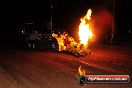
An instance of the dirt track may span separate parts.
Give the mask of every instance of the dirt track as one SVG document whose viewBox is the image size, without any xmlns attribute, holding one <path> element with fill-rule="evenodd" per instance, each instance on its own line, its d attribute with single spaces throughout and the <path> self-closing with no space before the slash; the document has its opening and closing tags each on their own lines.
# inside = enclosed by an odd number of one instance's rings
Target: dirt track
<svg viewBox="0 0 132 88">
<path fill-rule="evenodd" d="M 92 53 L 93 54 L 82 57 L 77 58 L 73 56 L 61 53 L 45 52 L 35 51 L 15 50 L 7 50 L 1 51 L 0 56 L 0 88 L 80 88 L 76 81 L 77 71 L 77 70 L 80 65 L 86 70 L 86 74 L 127 74 L 131 76 L 132 74 L 132 54 L 131 56 L 132 49 L 126 48 L 128 49 L 113 47 L 108 47 L 105 46 L 101 47 L 91 48 Z M 81 88 L 131 88 L 132 86 L 131 84 L 89 84 L 85 86 L 81 86 Z"/>
</svg>

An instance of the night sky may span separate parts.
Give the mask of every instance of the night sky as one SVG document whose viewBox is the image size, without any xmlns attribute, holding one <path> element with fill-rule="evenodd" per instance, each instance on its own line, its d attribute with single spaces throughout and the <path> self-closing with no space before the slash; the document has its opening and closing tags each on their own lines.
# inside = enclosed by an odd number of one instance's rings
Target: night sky
<svg viewBox="0 0 132 88">
<path fill-rule="evenodd" d="M 25 0 L 18 1 L 14 1 L 10 0 L 12 1 L 5 1 L 1 3 L 1 21 L 2 25 L 0 31 L 1 29 L 0 36 L 0 40 L 3 42 L 0 42 L 1 43 L 9 43 L 16 42 L 18 38 L 17 34 L 18 30 L 19 32 L 18 25 L 25 22 L 32 22 L 41 27 L 42 29 L 46 24 L 46 23 L 50 21 L 50 5 L 51 1 L 49 0 L 38 1 L 38 0 L 31 1 Z M 65 28 L 69 29 L 74 28 L 75 25 L 79 23 L 79 19 L 84 15 L 89 8 L 92 8 L 95 13 L 95 15 L 98 10 L 99 12 L 99 8 L 105 8 L 109 11 L 112 12 L 113 2 L 112 0 L 53 0 L 53 20 L 54 28 Z M 116 26 L 117 30 L 119 33 L 123 33 L 127 32 L 130 27 L 131 29 L 132 23 L 131 21 L 132 17 L 131 10 L 132 12 L 131 4 L 131 0 L 116 0 L 116 13 L 115 17 L 116 21 Z"/>
</svg>

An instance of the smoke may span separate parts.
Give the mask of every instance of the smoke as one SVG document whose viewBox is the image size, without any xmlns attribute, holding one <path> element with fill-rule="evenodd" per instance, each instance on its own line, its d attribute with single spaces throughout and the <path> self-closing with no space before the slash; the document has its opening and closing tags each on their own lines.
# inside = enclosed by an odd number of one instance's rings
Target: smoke
<svg viewBox="0 0 132 88">
<path fill-rule="evenodd" d="M 90 8 L 92 9 L 92 13 L 90 23 L 90 27 L 92 31 L 93 35 L 92 39 L 90 41 L 94 43 L 95 42 L 102 41 L 105 37 L 105 35 L 106 33 L 111 31 L 112 30 L 112 26 L 113 16 L 112 11 L 104 7 L 102 7 L 96 6 L 100 8 Z M 79 17 L 76 17 L 76 21 L 75 19 L 74 24 L 70 31 L 70 32 L 72 36 L 75 40 L 75 41 L 79 42 L 79 38 L 78 33 L 79 29 L 80 19 L 83 15 Z"/>
<path fill-rule="evenodd" d="M 111 12 L 105 9 L 102 9 L 96 12 L 95 13 L 92 17 L 92 29 L 96 38 L 96 41 L 100 41 L 100 40 L 104 39 L 106 33 L 113 31 L 112 30 L 112 23 L 113 17 Z"/>
</svg>

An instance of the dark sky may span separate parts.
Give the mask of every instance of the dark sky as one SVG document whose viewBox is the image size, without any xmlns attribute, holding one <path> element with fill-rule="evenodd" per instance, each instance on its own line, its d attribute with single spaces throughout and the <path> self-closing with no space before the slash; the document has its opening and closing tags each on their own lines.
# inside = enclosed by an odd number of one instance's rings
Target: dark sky
<svg viewBox="0 0 132 88">
<path fill-rule="evenodd" d="M 8 2 L 4 2 L 4 6 L 2 6 L 3 10 L 2 16 L 3 14 L 5 19 L 10 19 L 10 21 L 13 21 L 17 23 L 32 21 L 38 23 L 36 22 L 41 22 L 41 21 L 45 22 L 50 20 L 50 0 L 36 1 L 38 0 L 34 1 L 23 0 L 21 1 L 17 1 L 11 2 L 13 1 Z M 111 6 L 111 1 L 101 0 L 54 0 L 53 3 L 53 19 L 55 22 L 53 23 L 60 23 L 64 22 L 64 24 L 73 20 L 77 18 L 76 17 L 84 15 L 88 9 L 93 7 L 97 5 L 98 5 L 98 7 L 104 4 Z M 12 20 L 13 19 L 15 20 Z"/>
<path fill-rule="evenodd" d="M 8 37 L 10 39 L 8 40 L 13 40 L 17 39 L 17 37 L 16 35 L 18 31 L 18 25 L 25 22 L 33 22 L 36 24 L 41 25 L 45 25 L 50 19 L 50 0 L 40 0 L 42 1 L 34 0 L 28 0 L 14 1 L 10 0 L 12 1 L 5 1 L 1 3 L 1 21 L 2 25 L 1 30 L 1 40 L 7 42 Z M 113 3 L 111 2 L 114 0 L 53 0 L 53 22 L 56 28 L 57 27 L 73 27 L 71 26 L 81 18 L 86 12 L 89 8 L 94 8 L 92 9 L 96 12 L 97 11 L 102 7 L 107 9 L 110 11 L 112 11 L 112 7 Z M 131 0 L 116 0 L 116 21 L 118 25 L 122 25 L 121 26 L 117 26 L 118 30 L 124 28 L 129 27 L 127 26 L 132 25 L 131 22 L 132 17 L 131 16 Z"/>
</svg>

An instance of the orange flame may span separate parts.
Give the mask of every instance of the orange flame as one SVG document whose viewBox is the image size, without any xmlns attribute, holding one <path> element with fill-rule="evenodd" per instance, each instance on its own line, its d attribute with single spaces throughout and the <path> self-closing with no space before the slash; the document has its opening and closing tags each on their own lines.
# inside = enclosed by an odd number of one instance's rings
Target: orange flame
<svg viewBox="0 0 132 88">
<path fill-rule="evenodd" d="M 82 68 L 80 65 L 78 69 L 79 75 L 85 75 L 85 70 L 83 69 Z"/>
<path fill-rule="evenodd" d="M 90 26 L 88 22 L 91 18 L 92 11 L 90 8 L 87 12 L 87 13 L 84 17 L 80 19 L 81 21 L 80 25 L 79 26 L 79 34 L 78 32 L 80 39 L 80 43 L 86 45 L 88 45 L 89 38 L 90 40 L 92 37 L 92 31 L 90 30 Z"/>
<path fill-rule="evenodd" d="M 92 33 L 89 22 L 90 18 L 91 20 L 91 15 L 92 11 L 90 8 L 87 12 L 87 13 L 84 17 L 80 19 L 81 21 L 80 25 L 79 26 L 79 31 L 78 33 L 80 38 L 80 42 L 79 43 L 75 42 L 73 38 L 72 37 L 68 35 L 69 34 L 65 32 L 61 34 L 54 34 L 53 32 L 52 36 L 57 39 L 59 47 L 59 51 L 67 51 L 72 52 L 76 55 L 85 55 L 87 52 L 87 54 L 90 53 L 87 48 L 88 47 L 88 43 L 90 39 L 91 39 L 93 34 Z"/>
</svg>

